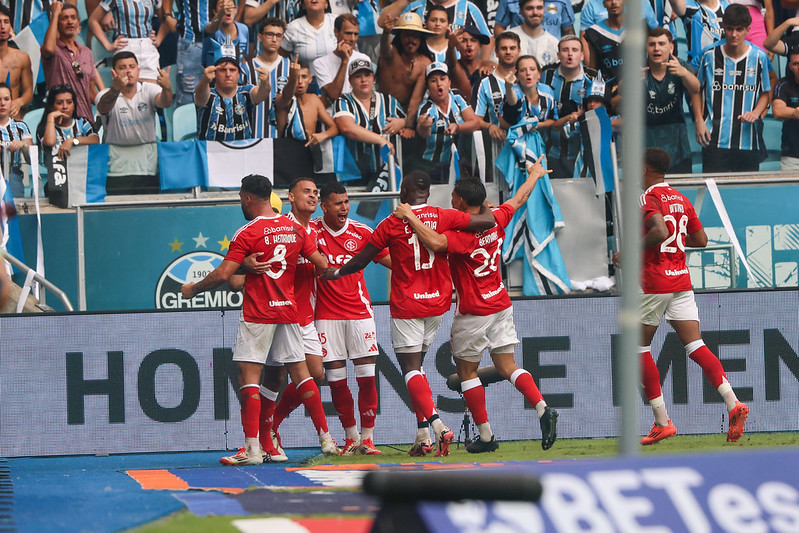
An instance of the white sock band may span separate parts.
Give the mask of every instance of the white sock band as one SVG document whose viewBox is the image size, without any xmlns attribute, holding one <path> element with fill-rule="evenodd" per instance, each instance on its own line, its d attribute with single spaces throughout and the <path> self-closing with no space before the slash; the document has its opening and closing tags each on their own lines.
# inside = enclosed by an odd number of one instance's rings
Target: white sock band
<svg viewBox="0 0 799 533">
<path fill-rule="evenodd" d="M 701 339 L 688 343 L 685 347 L 686 355 L 690 356 L 694 352 L 701 347 L 705 345 L 702 339 Z"/>
<path fill-rule="evenodd" d="M 376 366 L 375 362 L 370 364 L 354 365 L 354 370 L 356 378 L 375 377 L 376 373 Z"/>
<path fill-rule="evenodd" d="M 328 382 L 333 382 L 347 379 L 347 367 L 341 367 L 339 368 L 326 368 L 325 372 Z"/>
<path fill-rule="evenodd" d="M 417 375 L 422 376 L 421 372 L 417 370 L 413 370 L 406 373 L 404 377 L 406 385 L 407 387 L 407 385 L 411 378 L 412 378 Z"/>
<path fill-rule="evenodd" d="M 261 395 L 269 400 L 274 401 L 276 401 L 278 395 L 278 391 L 273 391 L 263 386 L 260 386 L 259 389 Z"/>
<path fill-rule="evenodd" d="M 461 382 L 461 388 L 464 393 L 468 390 L 478 387 L 482 386 L 481 382 L 479 378 L 474 378 Z"/>
<path fill-rule="evenodd" d="M 724 380 L 722 384 L 717 388 L 718 392 L 723 396 L 725 393 L 729 393 L 732 389 L 732 388 L 728 381 Z"/>
<path fill-rule="evenodd" d="M 246 384 L 242 386 L 241 386 L 239 390 L 239 391 L 243 391 L 246 388 L 253 388 L 260 389 L 260 385 L 258 384 Z"/>
<path fill-rule="evenodd" d="M 519 368 L 511 374 L 509 380 L 515 387 L 515 383 L 519 376 L 523 374 L 529 374 L 529 372 L 524 369 L 520 368 Z"/>
<path fill-rule="evenodd" d="M 306 382 L 310 380 L 313 380 L 313 377 L 309 377 L 299 382 L 301 383 L 296 384 L 296 388 L 298 389 Z"/>
<path fill-rule="evenodd" d="M 665 406 L 665 402 L 663 397 L 662 395 L 650 400 L 649 399 L 650 406 L 653 408 L 657 408 Z"/>
<path fill-rule="evenodd" d="M 639 346 L 639 353 L 647 353 L 651 352 L 651 345 L 647 346 Z"/>
</svg>

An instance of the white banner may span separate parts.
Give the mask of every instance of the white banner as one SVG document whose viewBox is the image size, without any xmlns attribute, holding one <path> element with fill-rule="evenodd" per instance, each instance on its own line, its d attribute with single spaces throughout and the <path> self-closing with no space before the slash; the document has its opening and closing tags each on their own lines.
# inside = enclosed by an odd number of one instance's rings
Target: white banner
<svg viewBox="0 0 799 533">
<path fill-rule="evenodd" d="M 237 401 L 225 369 L 238 326 L 238 311 L 151 312 L 147 313 L 5 317 L 0 324 L 0 391 L 3 407 L 0 413 L 0 456 L 178 451 L 234 448 L 243 444 Z M 531 371 L 547 401 L 560 412 L 559 437 L 602 437 L 617 434 L 618 408 L 613 405 L 612 370 L 613 337 L 617 334 L 618 298 L 607 297 L 518 300 L 513 304 L 520 343 L 516 350 L 517 363 Z M 746 431 L 782 431 L 799 429 L 796 401 L 799 396 L 799 335 L 797 290 L 697 295 L 705 342 L 719 355 L 740 398 L 751 406 Z M 680 434 L 726 432 L 726 412 L 717 392 L 710 387 L 698 366 L 686 358 L 682 347 L 669 327 L 663 325 L 652 346 L 663 375 L 663 389 L 669 412 Z M 379 384 L 380 408 L 374 437 L 377 444 L 412 442 L 417 424 L 407 402 L 407 392 L 391 347 L 387 305 L 375 308 L 381 349 Z M 501 382 L 487 387 L 488 413 L 498 440 L 541 438 L 535 413 L 509 383 Z M 442 420 L 457 433 L 465 410 L 460 395 L 445 388 L 446 378 L 454 369 L 447 344 L 452 315 L 448 312 L 426 358 L 425 367 Z M 300 408 L 280 428 L 286 447 L 318 446 L 311 423 Z M 336 438 L 343 441 L 343 431 L 330 405 L 329 427 Z M 651 411 L 642 401 L 640 431 L 645 434 L 651 422 Z M 357 398 L 357 386 L 350 366 L 350 387 Z M 323 400 L 330 401 L 329 390 L 322 389 Z M 31 393 L 45 399 L 31 402 Z"/>
</svg>

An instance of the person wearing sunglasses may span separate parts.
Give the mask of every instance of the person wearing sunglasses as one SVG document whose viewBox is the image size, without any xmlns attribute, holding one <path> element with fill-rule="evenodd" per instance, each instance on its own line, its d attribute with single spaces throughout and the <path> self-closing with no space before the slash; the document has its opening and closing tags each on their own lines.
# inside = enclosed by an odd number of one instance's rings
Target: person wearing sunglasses
<svg viewBox="0 0 799 533">
<path fill-rule="evenodd" d="M 77 116 L 93 121 L 91 104 L 98 93 L 105 88 L 95 66 L 91 50 L 75 41 L 81 30 L 79 16 L 76 6 L 55 0 L 50 7 L 51 14 L 50 21 L 41 49 L 41 55 L 47 88 L 62 84 L 70 84 L 74 90 Z"/>
</svg>

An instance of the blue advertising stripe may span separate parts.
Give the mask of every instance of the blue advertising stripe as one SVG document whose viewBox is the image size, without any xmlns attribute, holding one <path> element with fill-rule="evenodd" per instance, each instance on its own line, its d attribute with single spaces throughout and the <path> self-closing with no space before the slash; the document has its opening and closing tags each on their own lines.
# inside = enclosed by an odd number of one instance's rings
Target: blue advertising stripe
<svg viewBox="0 0 799 533">
<path fill-rule="evenodd" d="M 421 503 L 418 510 L 432 533 L 498 530 L 519 531 L 579 531 L 590 525 L 596 530 L 609 531 L 689 531 L 795 531 L 799 525 L 799 450 L 781 450 L 767 452 L 733 453 L 571 462 L 532 465 L 518 464 L 515 470 L 541 476 L 544 492 L 540 503 L 471 502 L 467 503 Z M 469 516 L 468 525 L 462 518 Z"/>
</svg>

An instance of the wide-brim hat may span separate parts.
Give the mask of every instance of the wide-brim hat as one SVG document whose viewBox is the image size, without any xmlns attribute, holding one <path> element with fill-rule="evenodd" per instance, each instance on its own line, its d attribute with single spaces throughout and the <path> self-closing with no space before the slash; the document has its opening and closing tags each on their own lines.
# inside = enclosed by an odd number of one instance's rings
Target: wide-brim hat
<svg viewBox="0 0 799 533">
<path fill-rule="evenodd" d="M 400 16 L 398 23 L 392 30 L 392 34 L 397 34 L 401 31 L 413 31 L 427 35 L 435 35 L 435 32 L 426 29 L 423 25 L 421 17 L 417 14 L 413 12 L 406 12 Z"/>
</svg>

